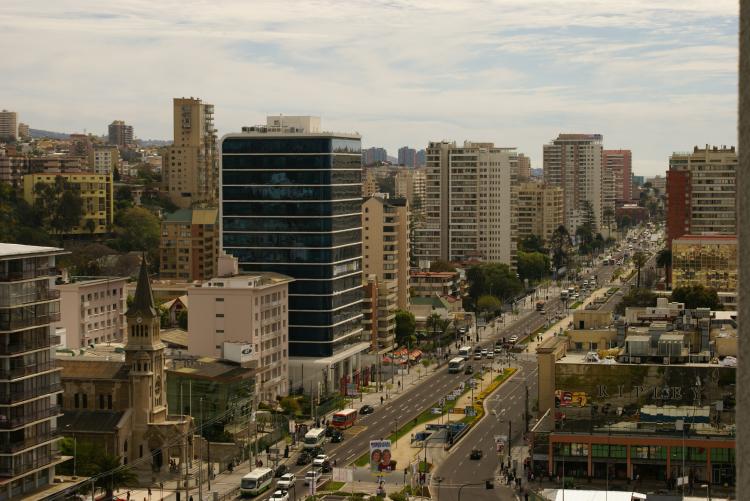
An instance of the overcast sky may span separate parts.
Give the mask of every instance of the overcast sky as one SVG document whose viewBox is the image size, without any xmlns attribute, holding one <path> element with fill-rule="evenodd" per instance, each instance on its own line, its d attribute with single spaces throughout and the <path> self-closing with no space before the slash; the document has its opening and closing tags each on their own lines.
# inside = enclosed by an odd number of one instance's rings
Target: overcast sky
<svg viewBox="0 0 750 501">
<path fill-rule="evenodd" d="M 607 148 L 632 148 L 635 174 L 664 174 L 670 152 L 688 150 L 697 144 L 736 144 L 738 2 L 734 0 L 510 0 L 483 1 L 403 0 L 294 1 L 278 0 L 148 0 L 88 1 L 78 0 L 3 0 L 0 4 L 0 46 L 4 47 L 0 88 L 0 107 L 18 111 L 20 120 L 36 128 L 67 132 L 105 133 L 107 123 L 120 118 L 133 125 L 139 138 L 171 139 L 171 98 L 192 95 L 216 105 L 215 116 L 219 135 L 264 121 L 265 114 L 309 114 L 322 116 L 325 130 L 360 132 L 365 146 L 385 146 L 393 156 L 400 145 L 423 147 L 432 139 L 492 141 L 501 146 L 514 146 L 531 157 L 533 167 L 541 166 L 542 145 L 561 132 L 602 133 Z"/>
</svg>

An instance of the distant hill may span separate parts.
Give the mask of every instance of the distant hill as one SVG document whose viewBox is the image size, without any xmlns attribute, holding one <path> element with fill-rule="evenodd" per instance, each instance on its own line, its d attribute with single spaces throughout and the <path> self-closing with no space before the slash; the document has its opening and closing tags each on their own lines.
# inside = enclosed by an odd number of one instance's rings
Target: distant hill
<svg viewBox="0 0 750 501">
<path fill-rule="evenodd" d="M 40 138 L 63 139 L 68 139 L 70 134 L 64 133 L 35 129 L 31 128 L 29 131 L 32 138 Z"/>
<path fill-rule="evenodd" d="M 171 145 L 174 142 L 170 140 L 146 139 L 136 139 L 138 144 L 143 147 L 158 147 Z"/>
</svg>

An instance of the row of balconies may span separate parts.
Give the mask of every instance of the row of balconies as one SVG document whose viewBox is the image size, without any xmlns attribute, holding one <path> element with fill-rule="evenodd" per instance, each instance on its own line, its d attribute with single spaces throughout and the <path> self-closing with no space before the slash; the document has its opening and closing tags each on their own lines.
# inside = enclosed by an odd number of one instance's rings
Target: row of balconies
<svg viewBox="0 0 750 501">
<path fill-rule="evenodd" d="M 0 453 L 14 453 L 48 441 L 55 439 L 60 435 L 58 430 L 51 430 L 51 431 L 38 435 L 24 439 L 7 443 L 0 443 Z"/>
<path fill-rule="evenodd" d="M 13 429 L 37 421 L 61 415 L 62 411 L 60 406 L 54 405 L 46 409 L 34 412 L 24 412 L 22 416 L 17 416 L 8 418 L 6 414 L 0 414 L 0 429 Z M 2 409 L 0 412 L 10 412 L 10 409 Z"/>
<path fill-rule="evenodd" d="M 54 289 L 38 289 L 40 290 L 22 294 L 12 294 L 0 297 L 0 307 L 11 307 L 23 305 L 31 303 L 60 299 L 60 290 Z"/>
<path fill-rule="evenodd" d="M 3 321 L 0 321 L 0 331 L 8 331 L 43 325 L 59 321 L 61 317 L 60 312 L 51 314 L 21 319 L 7 319 Z"/>
<path fill-rule="evenodd" d="M 0 463 L 0 476 L 7 477 L 14 477 L 33 470 L 45 467 L 54 463 L 62 457 L 58 450 L 53 450 L 48 454 L 35 459 L 10 465 Z"/>
<path fill-rule="evenodd" d="M 0 369 L 0 380 L 9 380 L 40 373 L 56 368 L 56 361 L 49 361 L 43 363 L 7 369 Z"/>
<path fill-rule="evenodd" d="M 49 385 L 31 389 L 20 391 L 13 391 L 5 393 L 0 393 L 0 404 L 6 404 L 17 403 L 36 397 L 62 391 L 62 385 L 59 383 L 54 383 Z"/>
<path fill-rule="evenodd" d="M 15 271 L 4 272 L 0 269 L 0 282 L 9 282 L 25 280 L 36 278 L 55 276 L 57 273 L 54 268 L 43 267 L 31 270 Z"/>
</svg>

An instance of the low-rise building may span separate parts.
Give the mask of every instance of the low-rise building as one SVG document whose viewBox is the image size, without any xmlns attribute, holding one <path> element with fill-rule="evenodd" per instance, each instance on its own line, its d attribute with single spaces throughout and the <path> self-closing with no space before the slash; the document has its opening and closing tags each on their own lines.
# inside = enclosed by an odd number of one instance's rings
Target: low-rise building
<svg viewBox="0 0 750 501">
<path fill-rule="evenodd" d="M 69 283 L 56 286 L 61 298 L 61 320 L 55 325 L 66 329 L 66 348 L 74 350 L 93 344 L 124 341 L 125 335 L 125 287 L 128 279 L 120 277 L 72 277 Z"/>
<path fill-rule="evenodd" d="M 218 209 L 181 209 L 173 213 L 166 215 L 161 224 L 160 255 L 160 278 L 171 279 L 190 281 L 201 280 L 208 280 L 216 275 L 216 264 L 218 256 L 219 240 Z"/>
<path fill-rule="evenodd" d="M 118 147 L 111 145 L 96 145 L 90 150 L 89 157 L 89 167 L 91 171 L 97 174 L 102 174 L 106 175 L 113 174 L 116 168 L 118 167 L 120 158 Z"/>
<path fill-rule="evenodd" d="M 413 297 L 431 297 L 436 295 L 441 297 L 446 296 L 460 296 L 460 280 L 458 272 L 441 272 L 419 271 L 410 271 L 410 282 L 411 292 Z"/>
</svg>

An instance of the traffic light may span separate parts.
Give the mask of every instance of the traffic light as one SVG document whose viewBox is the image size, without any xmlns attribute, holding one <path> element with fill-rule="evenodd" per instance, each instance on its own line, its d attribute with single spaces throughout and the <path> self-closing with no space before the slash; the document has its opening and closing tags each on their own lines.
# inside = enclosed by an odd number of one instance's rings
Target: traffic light
<svg viewBox="0 0 750 501">
<path fill-rule="evenodd" d="M 485 487 L 487 490 L 494 489 L 494 484 L 492 480 L 486 480 L 485 485 Z"/>
</svg>

